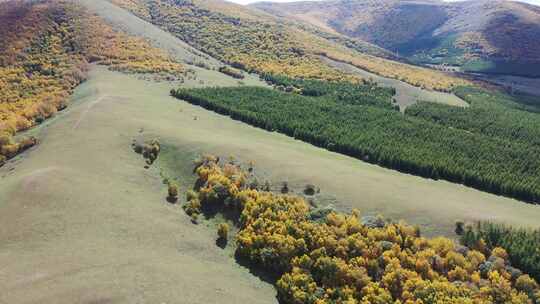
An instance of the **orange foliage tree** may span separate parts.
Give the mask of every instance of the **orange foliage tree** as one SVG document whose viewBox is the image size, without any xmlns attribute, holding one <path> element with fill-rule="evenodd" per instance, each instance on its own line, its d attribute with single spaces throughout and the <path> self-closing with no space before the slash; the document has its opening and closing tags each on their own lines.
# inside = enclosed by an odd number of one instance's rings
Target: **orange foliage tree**
<svg viewBox="0 0 540 304">
<path fill-rule="evenodd" d="M 85 80 L 89 62 L 106 65 L 115 70 L 134 73 L 160 73 L 180 77 L 184 71 L 183 66 L 174 61 L 166 54 L 150 46 L 146 41 L 134 38 L 115 31 L 98 17 L 90 14 L 80 6 L 69 1 L 56 0 L 44 2 L 35 2 L 12 0 L 0 3 L 0 83 L 0 136 L 10 137 L 17 132 L 28 129 L 66 107 L 69 96 L 77 85 Z M 15 150 L 15 143 L 3 144 L 0 153 L 3 159 L 12 157 L 14 150 L 21 151 L 20 147 Z"/>
<path fill-rule="evenodd" d="M 506 251 L 501 248 L 476 250 L 457 245 L 454 241 L 443 237 L 429 239 L 419 236 L 418 230 L 404 223 L 387 223 L 379 221 L 368 221 L 356 211 L 349 215 L 333 211 L 322 214 L 309 205 L 303 198 L 289 195 L 281 195 L 249 188 L 249 175 L 240 166 L 231 164 L 219 164 L 219 159 L 207 157 L 196 169 L 201 187 L 196 198 L 191 194 L 192 200 L 199 202 L 203 208 L 210 207 L 216 210 L 224 209 L 238 215 L 237 253 L 281 276 L 276 283 L 279 297 L 286 303 L 302 304 L 345 303 L 373 304 L 400 303 L 414 304 L 427 303 L 475 303 L 479 304 L 498 303 L 539 303 L 540 289 L 535 281 L 510 265 Z"/>
</svg>

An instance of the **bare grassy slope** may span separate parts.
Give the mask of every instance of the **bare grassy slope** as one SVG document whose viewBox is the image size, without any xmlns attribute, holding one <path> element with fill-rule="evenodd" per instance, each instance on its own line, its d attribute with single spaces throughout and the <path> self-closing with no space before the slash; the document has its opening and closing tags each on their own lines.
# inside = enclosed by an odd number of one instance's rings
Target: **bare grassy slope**
<svg viewBox="0 0 540 304">
<path fill-rule="evenodd" d="M 155 85 L 100 68 L 92 73 L 89 81 L 77 89 L 74 106 L 38 132 L 44 143 L 17 160 L 0 169 L 0 244 L 0 303 L 275 303 L 273 287 L 250 275 L 248 271 L 238 267 L 229 253 L 214 245 L 214 230 L 193 225 L 179 207 L 166 204 L 164 188 L 157 169 L 145 170 L 140 156 L 132 152 L 130 145 L 142 127 L 150 138 L 160 130 L 153 127 L 168 112 L 178 114 L 178 104 L 168 97 L 167 85 Z M 177 119 L 192 122 L 191 116 L 186 115 L 167 120 L 168 137 L 179 132 L 172 127 Z"/>
<path fill-rule="evenodd" d="M 186 43 L 178 39 L 172 35 L 156 27 L 126 11 L 104 0 L 77 0 L 91 11 L 97 14 L 117 28 L 136 36 L 143 37 L 152 41 L 153 45 L 162 49 L 167 50 L 178 59 L 188 62 L 206 61 L 210 66 L 219 66 L 219 62 L 213 58 L 209 57 L 194 49 Z"/>
<path fill-rule="evenodd" d="M 233 155 L 245 162 L 253 160 L 260 171 L 276 186 L 288 179 L 291 189 L 299 193 L 308 182 L 321 187 L 320 203 L 336 202 L 339 208 L 360 208 L 364 214 L 381 214 L 421 225 L 424 232 L 451 234 L 455 219 L 487 219 L 528 227 L 537 227 L 540 207 L 488 194 L 450 183 L 425 179 L 388 170 L 318 148 L 282 135 L 257 129 L 169 97 L 170 84 L 156 84 L 99 68 L 92 72 L 89 81 L 77 89 L 73 107 L 33 132 L 43 139 L 43 143 L 0 169 L 0 266 L 0 303 L 241 303 L 275 303 L 274 288 L 237 266 L 227 250 L 223 251 L 214 244 L 215 230 L 193 225 L 179 207 L 165 202 L 166 190 L 156 166 L 146 171 L 140 156 L 132 152 L 130 145 L 134 137 L 160 138 L 165 148 L 159 164 L 180 175 L 182 190 L 193 182 L 188 170 L 195 154 L 207 152 L 225 156 Z M 221 79 L 215 79 L 210 85 L 227 84 Z"/>
</svg>

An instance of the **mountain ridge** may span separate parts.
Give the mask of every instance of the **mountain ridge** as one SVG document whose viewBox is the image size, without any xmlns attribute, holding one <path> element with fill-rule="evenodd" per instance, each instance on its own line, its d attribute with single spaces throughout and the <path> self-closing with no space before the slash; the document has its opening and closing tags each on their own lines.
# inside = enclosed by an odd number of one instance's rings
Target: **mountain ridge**
<svg viewBox="0 0 540 304">
<path fill-rule="evenodd" d="M 509 74 L 538 77 L 540 64 L 540 18 L 540 8 L 530 4 L 499 0 L 495 1 L 476 1 L 446 2 L 435 0 L 387 0 L 383 1 L 334 0 L 330 1 L 313 1 L 282 3 L 260 2 L 250 6 L 283 18 L 308 23 L 321 29 L 372 43 L 386 49 L 397 53 L 418 64 L 450 65 L 461 67 L 464 71 Z"/>
</svg>

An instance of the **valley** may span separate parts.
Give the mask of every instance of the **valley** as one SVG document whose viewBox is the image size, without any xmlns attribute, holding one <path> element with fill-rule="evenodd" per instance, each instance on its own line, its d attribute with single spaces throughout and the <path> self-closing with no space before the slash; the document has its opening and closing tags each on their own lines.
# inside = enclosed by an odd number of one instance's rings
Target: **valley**
<svg viewBox="0 0 540 304">
<path fill-rule="evenodd" d="M 496 0 L 462 1 L 451 2 L 439 1 L 397 1 L 393 0 L 371 1 L 349 1 L 332 0 L 328 1 L 310 1 L 286 3 L 260 2 L 251 6 L 278 17 L 315 26 L 322 30 L 369 42 L 393 52 L 417 64 L 441 64 L 460 67 L 461 71 L 468 72 L 495 74 L 506 74 L 519 76 L 538 77 L 539 57 L 540 12 L 538 6 L 511 1 Z"/>
</svg>

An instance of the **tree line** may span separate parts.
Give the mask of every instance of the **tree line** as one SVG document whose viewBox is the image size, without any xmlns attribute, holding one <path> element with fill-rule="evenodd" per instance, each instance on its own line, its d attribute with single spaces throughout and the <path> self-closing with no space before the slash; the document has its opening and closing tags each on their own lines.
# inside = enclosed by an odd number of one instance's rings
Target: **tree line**
<svg viewBox="0 0 540 304">
<path fill-rule="evenodd" d="M 488 134 L 452 127 L 419 117 L 404 115 L 392 109 L 374 105 L 370 102 L 362 103 L 360 98 L 354 98 L 355 102 L 340 101 L 334 94 L 325 93 L 324 84 L 318 93 L 312 92 L 307 94 L 320 95 L 315 97 L 258 87 L 180 89 L 170 92 L 176 97 L 253 125 L 272 131 L 278 131 L 321 147 L 400 171 L 431 178 L 451 181 L 494 193 L 513 197 L 530 202 L 540 202 L 540 147 L 530 143 L 504 136 L 499 137 Z M 372 89 L 368 85 L 365 89 L 370 93 Z"/>
<path fill-rule="evenodd" d="M 251 173 L 234 162 L 224 162 L 213 156 L 208 156 L 197 164 L 195 171 L 198 177 L 195 190 L 186 194 L 185 210 L 190 215 L 209 210 L 221 213 L 237 226 L 236 243 L 236 254 L 266 272 L 276 276 L 275 285 L 281 302 L 289 304 L 322 304 L 339 303 L 362 304 L 412 303 L 523 304 L 540 304 L 540 290 L 536 281 L 513 266 L 505 249 L 499 247 L 475 249 L 457 245 L 452 240 L 442 237 L 428 239 L 421 236 L 419 229 L 402 222 L 393 223 L 382 220 L 370 221 L 368 217 L 362 217 L 358 209 L 349 214 L 313 207 L 303 197 L 286 194 L 278 194 L 259 188 L 250 186 Z M 228 225 L 221 224 L 218 232 L 221 239 L 229 237 Z"/>
<path fill-rule="evenodd" d="M 485 246 L 488 248 L 500 247 L 505 249 L 509 255 L 509 260 L 517 267 L 525 271 L 540 282 L 540 230 L 523 229 L 519 229 L 499 224 L 487 222 L 480 222 L 473 226 L 469 226 L 460 238 L 462 243 L 467 246 L 472 248 Z"/>
</svg>

